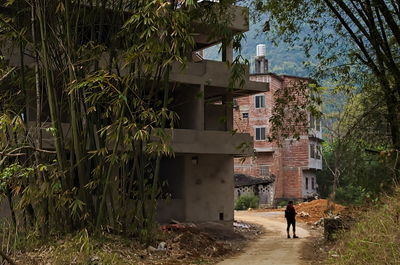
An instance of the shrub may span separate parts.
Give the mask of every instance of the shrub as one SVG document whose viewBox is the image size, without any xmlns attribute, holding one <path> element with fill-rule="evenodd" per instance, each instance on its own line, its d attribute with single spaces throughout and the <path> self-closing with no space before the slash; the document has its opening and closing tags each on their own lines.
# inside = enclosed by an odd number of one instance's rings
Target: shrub
<svg viewBox="0 0 400 265">
<path fill-rule="evenodd" d="M 338 203 L 346 205 L 360 205 L 364 203 L 365 203 L 365 199 L 367 198 L 367 194 L 365 190 L 362 187 L 350 185 L 348 185 L 343 187 L 339 187 L 336 191 L 336 197 L 335 201 Z"/>
<path fill-rule="evenodd" d="M 285 207 L 287 205 L 289 201 L 284 200 L 282 201 L 281 201 L 278 203 L 277 204 L 278 207 Z"/>
<path fill-rule="evenodd" d="M 245 210 L 249 208 L 258 208 L 259 200 L 259 199 L 257 196 L 253 195 L 244 195 L 240 197 L 239 198 L 235 204 L 235 210 Z"/>
</svg>

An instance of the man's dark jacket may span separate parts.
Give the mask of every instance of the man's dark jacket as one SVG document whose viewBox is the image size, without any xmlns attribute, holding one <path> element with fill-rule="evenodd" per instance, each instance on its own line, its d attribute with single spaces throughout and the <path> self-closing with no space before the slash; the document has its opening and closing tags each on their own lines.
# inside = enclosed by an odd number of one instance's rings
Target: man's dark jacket
<svg viewBox="0 0 400 265">
<path fill-rule="evenodd" d="M 285 218 L 287 219 L 294 220 L 296 215 L 296 212 L 294 206 L 292 204 L 288 204 L 285 211 Z"/>
</svg>

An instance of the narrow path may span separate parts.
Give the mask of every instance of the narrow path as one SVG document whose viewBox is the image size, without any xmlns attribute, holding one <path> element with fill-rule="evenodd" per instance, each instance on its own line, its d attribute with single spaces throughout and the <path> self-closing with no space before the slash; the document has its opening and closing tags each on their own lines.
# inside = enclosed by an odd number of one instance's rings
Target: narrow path
<svg viewBox="0 0 400 265">
<path fill-rule="evenodd" d="M 261 225 L 266 229 L 266 233 L 255 241 L 250 243 L 248 247 L 244 250 L 245 252 L 236 256 L 232 257 L 217 264 L 218 265 L 305 265 L 308 264 L 301 260 L 300 250 L 302 245 L 310 235 L 308 231 L 297 226 L 296 229 L 296 234 L 301 238 L 297 239 L 290 239 L 286 238 L 286 221 L 283 216 L 283 212 L 255 212 L 241 211 L 235 213 L 235 219 L 242 221 Z"/>
</svg>

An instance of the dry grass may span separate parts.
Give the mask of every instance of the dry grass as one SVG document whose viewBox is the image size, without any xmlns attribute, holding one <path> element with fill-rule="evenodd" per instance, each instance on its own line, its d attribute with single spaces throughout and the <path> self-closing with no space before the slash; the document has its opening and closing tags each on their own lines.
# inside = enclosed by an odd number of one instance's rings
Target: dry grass
<svg viewBox="0 0 400 265">
<path fill-rule="evenodd" d="M 339 237 L 338 245 L 331 251 L 327 264 L 352 265 L 358 265 L 400 264 L 400 188 L 393 196 L 387 196 L 384 200 L 384 204 L 378 207 L 376 207 L 365 213 L 349 232 L 344 232 Z"/>
<path fill-rule="evenodd" d="M 175 231 L 168 231 L 160 232 L 158 242 L 162 241 L 166 243 L 167 251 L 158 251 L 150 250 L 133 239 L 122 236 L 109 234 L 105 233 L 99 236 L 89 235 L 87 231 L 83 230 L 72 235 L 68 235 L 58 239 L 54 239 L 44 244 L 37 244 L 37 247 L 33 247 L 13 253 L 12 258 L 16 261 L 18 265 L 26 264 L 33 265 L 74 265 L 142 265 L 146 264 L 153 265 L 181 265 L 204 264 L 214 264 L 227 256 L 231 255 L 242 248 L 247 241 L 259 235 L 261 231 L 256 227 L 252 227 L 250 231 L 233 231 L 221 225 L 209 226 L 202 227 L 194 227 L 182 228 Z M 254 236 L 250 238 L 243 236 L 250 233 Z M 253 235 L 252 232 L 258 232 Z M 157 247 L 156 243 L 153 247 Z"/>
<path fill-rule="evenodd" d="M 14 253 L 13 258 L 19 264 L 45 265 L 50 264 L 54 265 L 79 264 L 137 264 L 140 259 L 140 252 L 145 252 L 140 245 L 135 242 L 130 242 L 122 237 L 110 235 L 105 235 L 102 237 L 93 238 L 88 236 L 86 229 L 74 235 L 71 235 L 59 240 L 45 244 L 32 250 Z M 138 251 L 132 251 L 132 249 L 136 250 L 141 249 Z"/>
</svg>

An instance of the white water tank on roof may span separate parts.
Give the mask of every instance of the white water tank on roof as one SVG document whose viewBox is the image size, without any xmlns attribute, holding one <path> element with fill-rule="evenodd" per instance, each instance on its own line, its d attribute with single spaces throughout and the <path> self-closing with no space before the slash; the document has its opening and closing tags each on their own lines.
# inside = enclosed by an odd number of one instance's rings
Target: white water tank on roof
<svg viewBox="0 0 400 265">
<path fill-rule="evenodd" d="M 265 57 L 266 55 L 266 45 L 264 44 L 258 44 L 256 47 L 256 56 L 259 57 Z"/>
</svg>

